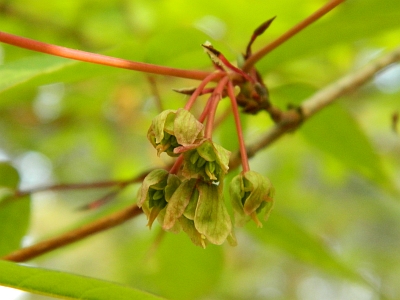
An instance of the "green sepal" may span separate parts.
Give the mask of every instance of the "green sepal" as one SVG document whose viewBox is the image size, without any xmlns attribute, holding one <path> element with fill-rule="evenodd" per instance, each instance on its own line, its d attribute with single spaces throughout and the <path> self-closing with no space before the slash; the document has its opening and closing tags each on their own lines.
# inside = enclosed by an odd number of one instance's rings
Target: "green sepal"
<svg viewBox="0 0 400 300">
<path fill-rule="evenodd" d="M 185 146 L 193 144 L 195 140 L 201 138 L 201 132 L 203 128 L 203 124 L 198 121 L 190 112 L 184 109 L 177 109 L 176 116 L 174 122 L 174 134 L 178 143 L 181 145 Z"/>
<path fill-rule="evenodd" d="M 180 186 L 181 182 L 181 181 L 178 176 L 173 174 L 170 174 L 168 175 L 167 184 L 164 190 L 165 194 L 165 200 L 168 202 L 178 187 Z"/>
<path fill-rule="evenodd" d="M 190 220 L 183 216 L 179 219 L 179 224 L 181 225 L 182 229 L 189 237 L 194 244 L 203 248 L 205 248 L 207 240 L 206 239 L 202 234 L 200 234 L 196 228 L 193 220 Z"/>
<path fill-rule="evenodd" d="M 173 227 L 178 218 L 180 218 L 184 212 L 186 208 L 189 203 L 195 188 L 196 179 L 190 179 L 182 182 L 173 194 L 169 201 L 168 205 L 166 208 L 166 212 L 163 225 L 163 229 L 169 229 Z"/>
<path fill-rule="evenodd" d="M 162 112 L 154 118 L 148 132 L 147 137 L 156 150 L 158 155 L 165 151 L 170 156 L 178 156 L 180 153 L 174 152 L 175 148 L 183 148 L 194 144 L 196 140 L 201 140 L 202 134 L 203 124 L 198 121 L 190 112 L 184 109 L 179 109 L 177 110 L 166 110 Z"/>
<path fill-rule="evenodd" d="M 166 231 L 171 232 L 176 234 L 180 232 L 181 232 L 182 228 L 181 224 L 178 222 L 176 222 L 173 227 L 169 228 L 170 229 L 165 229 Z M 164 222 L 166 211 L 166 207 L 160 211 L 157 217 L 157 220 L 159 224 L 163 224 Z"/>
<path fill-rule="evenodd" d="M 199 191 L 196 189 L 194 189 L 190 200 L 188 205 L 187 205 L 183 215 L 187 218 L 194 221 L 195 213 L 197 206 L 199 195 Z"/>
<path fill-rule="evenodd" d="M 205 236 L 211 243 L 219 245 L 223 243 L 231 233 L 232 229 L 232 225 L 230 217 L 225 206 L 222 187 L 222 182 L 219 186 L 202 182 L 200 182 L 196 185 L 199 191 L 199 197 L 197 207 L 195 214 L 194 223 L 197 231 Z"/>
</svg>

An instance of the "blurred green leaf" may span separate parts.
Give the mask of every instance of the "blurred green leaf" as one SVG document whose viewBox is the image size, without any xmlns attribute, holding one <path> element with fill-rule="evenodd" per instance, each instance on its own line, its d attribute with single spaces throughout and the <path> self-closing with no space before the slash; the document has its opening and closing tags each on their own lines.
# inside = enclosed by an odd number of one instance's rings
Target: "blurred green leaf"
<svg viewBox="0 0 400 300">
<path fill-rule="evenodd" d="M 396 0 L 388 0 L 383 3 L 372 0 L 357 0 L 353 1 L 346 1 L 316 23 L 302 31 L 269 54 L 262 60 L 258 64 L 259 70 L 266 71 L 279 66 L 280 64 L 308 56 L 324 53 L 325 49 L 329 49 L 337 45 L 360 42 L 366 39 L 380 34 L 386 30 L 399 28 L 397 20 L 400 18 L 400 2 Z M 279 22 L 279 18 L 275 22 Z"/>
<path fill-rule="evenodd" d="M 30 197 L 26 195 L 26 197 L 18 199 L 11 199 L 11 201 L 7 203 L 6 202 L 0 203 L 0 237 L 1 235 L 0 244 L 0 257 L 20 248 L 22 240 L 26 234 L 29 224 L 31 210 L 30 209 Z"/>
<path fill-rule="evenodd" d="M 16 189 L 19 183 L 19 175 L 16 169 L 6 162 L 0 162 L 0 188 L 4 187 L 12 189 Z"/>
<path fill-rule="evenodd" d="M 307 263 L 322 271 L 340 278 L 345 278 L 360 284 L 364 284 L 371 285 L 361 275 L 354 270 L 354 267 L 341 262 L 337 256 L 323 244 L 322 240 L 311 234 L 300 225 L 286 215 L 273 210 L 270 217 L 262 229 L 253 226 L 249 226 L 245 229 L 259 240 L 269 246 L 276 247 L 286 253 L 302 262 Z"/>
<path fill-rule="evenodd" d="M 34 293 L 60 298 L 68 299 L 93 300 L 102 300 L 117 299 L 121 300 L 146 299 L 162 299 L 162 298 L 128 287 L 109 282 L 67 273 L 47 270 L 39 268 L 27 267 L 4 261 L 0 261 L 0 285 L 11 287 Z"/>
<path fill-rule="evenodd" d="M 300 130 L 303 135 L 310 144 L 339 160 L 342 164 L 355 171 L 366 178 L 374 181 L 381 185 L 388 187 L 388 178 L 383 168 L 379 158 L 369 140 L 360 128 L 360 127 L 351 115 L 339 104 L 333 104 L 327 109 L 320 112 L 305 123 Z"/>
<path fill-rule="evenodd" d="M 160 235 L 160 231 L 156 231 L 155 234 L 146 230 L 145 234 L 147 237 L 145 243 L 141 242 L 139 244 L 136 237 L 127 251 L 128 255 L 134 252 L 136 254 L 130 257 L 130 266 L 124 265 L 125 271 L 130 282 L 137 283 L 139 287 L 157 294 L 161 294 L 170 299 L 197 299 L 203 295 L 210 293 L 217 287 L 221 279 L 222 272 L 224 265 L 223 250 L 220 246 L 208 245 L 206 249 L 194 246 L 186 234 L 182 232 L 178 234 L 169 233 L 165 232 Z M 152 231 L 156 230 L 160 228 L 153 228 Z M 143 228 L 146 223 L 142 223 Z"/>
<path fill-rule="evenodd" d="M 16 169 L 6 162 L 0 162 L 0 237 L 1 235 L 0 244 L 0 257 L 8 253 L 21 247 L 21 242 L 27 231 L 30 217 L 30 198 L 29 196 L 19 199 L 14 199 L 12 198 L 19 183 L 19 175 Z M 10 203 L 6 201 L 10 199 Z"/>
<path fill-rule="evenodd" d="M 15 99 L 19 92 L 40 85 L 58 82 L 74 82 L 104 75 L 111 75 L 121 71 L 120 69 L 62 58 L 44 54 L 39 54 L 20 59 L 0 66 L 0 91 L 1 99 L 0 104 L 3 105 L 8 103 Z M 127 42 L 106 52 L 106 55 L 118 57 L 126 57 L 127 59 L 142 60 L 143 53 L 143 49 L 139 47 L 137 42 Z M 135 72 L 130 70 L 125 70 L 126 73 Z"/>
</svg>

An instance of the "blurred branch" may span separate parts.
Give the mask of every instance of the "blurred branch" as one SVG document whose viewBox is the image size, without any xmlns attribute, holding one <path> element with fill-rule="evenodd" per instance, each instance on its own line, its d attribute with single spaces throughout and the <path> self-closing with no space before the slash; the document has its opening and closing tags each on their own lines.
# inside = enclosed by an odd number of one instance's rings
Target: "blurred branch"
<svg viewBox="0 0 400 300">
<path fill-rule="evenodd" d="M 136 206 L 138 205 L 132 205 L 120 211 L 102 218 L 92 223 L 68 232 L 57 237 L 46 240 L 38 243 L 29 247 L 23 248 L 5 256 L 1 259 L 17 262 L 21 262 L 26 261 L 67 245 L 85 238 L 91 235 L 108 229 L 119 225 L 142 213 L 141 209 Z"/>
<path fill-rule="evenodd" d="M 284 113 L 281 121 L 268 131 L 261 136 L 258 140 L 247 146 L 247 151 L 249 158 L 254 156 L 258 151 L 267 147 L 280 138 L 282 135 L 295 129 L 303 122 L 342 96 L 350 92 L 355 90 L 373 78 L 373 76 L 388 66 L 396 62 L 400 61 L 400 46 L 389 53 L 374 61 L 357 71 L 345 76 L 333 83 L 322 89 L 309 98 L 304 101 L 298 109 L 290 110 Z M 240 155 L 238 151 L 231 156 L 230 164 L 230 168 L 233 169 L 239 166 L 241 162 Z"/>
</svg>

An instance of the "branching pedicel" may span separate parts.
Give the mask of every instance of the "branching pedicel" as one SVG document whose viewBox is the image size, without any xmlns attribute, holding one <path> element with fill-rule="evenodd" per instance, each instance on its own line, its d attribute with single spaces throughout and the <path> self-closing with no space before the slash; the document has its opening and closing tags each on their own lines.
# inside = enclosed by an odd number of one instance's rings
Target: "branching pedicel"
<svg viewBox="0 0 400 300">
<path fill-rule="evenodd" d="M 278 110 L 273 109 L 269 101 L 268 91 L 257 71 L 253 67 L 248 74 L 233 65 L 207 41 L 203 47 L 210 57 L 215 67 L 215 72 L 206 77 L 193 92 L 185 107 L 177 110 L 165 110 L 154 119 L 148 133 L 148 138 L 160 156 L 163 151 L 169 156 L 178 158 L 170 170 L 158 169 L 149 173 L 144 180 L 138 194 L 138 206 L 142 208 L 148 219 L 150 229 L 156 218 L 165 230 L 176 232 L 183 230 L 197 246 L 205 247 L 208 242 L 220 245 L 226 240 L 232 245 L 236 244 L 231 218 L 226 209 L 223 195 L 224 178 L 228 171 L 230 152 L 211 140 L 214 127 L 214 119 L 219 101 L 226 96 L 230 98 L 238 135 L 243 171 L 232 180 L 229 187 L 236 225 L 241 226 L 250 219 L 254 220 L 258 227 L 263 226 L 256 215 L 264 210 L 267 218 L 273 206 L 273 188 L 268 178 L 250 170 L 242 132 L 237 104 L 243 107 L 245 112 L 254 114 L 261 110 L 266 110 L 274 120 L 278 120 Z M 189 111 L 199 94 L 211 93 L 203 112 L 197 120 Z M 244 60 L 251 56 L 251 45 L 257 36 L 263 33 L 273 20 L 272 18 L 256 29 L 248 45 Z M 216 87 L 206 89 L 206 85 L 212 80 L 217 80 Z M 234 83 L 241 87 L 237 97 L 234 93 Z M 236 80 L 240 75 L 240 81 Z"/>
</svg>

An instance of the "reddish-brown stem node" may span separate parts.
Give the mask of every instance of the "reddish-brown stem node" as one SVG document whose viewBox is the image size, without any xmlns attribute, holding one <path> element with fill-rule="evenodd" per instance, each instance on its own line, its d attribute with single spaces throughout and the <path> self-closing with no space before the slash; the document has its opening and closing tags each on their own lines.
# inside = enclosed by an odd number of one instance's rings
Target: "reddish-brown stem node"
<svg viewBox="0 0 400 300">
<path fill-rule="evenodd" d="M 238 137 L 239 143 L 239 149 L 240 151 L 242 164 L 243 172 L 246 172 L 250 170 L 247 154 L 246 148 L 244 140 L 243 133 L 240 120 L 239 112 L 237 103 L 232 82 L 228 82 L 227 88 L 227 92 L 231 102 L 232 110 L 235 121 L 236 129 Z"/>
<path fill-rule="evenodd" d="M 346 0 L 332 0 L 326 4 L 318 10 L 308 17 L 290 29 L 285 33 L 278 38 L 255 53 L 248 58 L 244 64 L 242 70 L 247 73 L 255 64 L 267 54 L 279 46 L 302 30 L 320 18 L 340 4 Z"/>
<path fill-rule="evenodd" d="M 203 80 L 195 90 L 189 99 L 184 108 L 184 109 L 189 110 L 191 109 L 198 96 L 199 96 L 205 87 L 208 83 L 219 78 L 224 75 L 224 72 L 218 71 L 210 74 Z"/>
<path fill-rule="evenodd" d="M 214 64 L 222 69 L 223 66 L 240 75 L 247 80 L 253 83 L 254 83 L 254 79 L 250 77 L 250 76 L 240 69 L 231 64 L 222 53 L 217 50 L 210 44 L 202 44 L 203 47 L 209 55 Z"/>
<path fill-rule="evenodd" d="M 0 41 L 9 44 L 19 47 L 56 56 L 82 61 L 92 63 L 126 69 L 155 74 L 178 77 L 197 80 L 202 80 L 208 76 L 211 72 L 207 72 L 195 70 L 186 70 L 138 62 L 131 61 L 99 54 L 82 51 L 45 43 L 22 37 L 3 32 L 0 32 Z"/>
<path fill-rule="evenodd" d="M 219 102 L 220 101 L 223 90 L 227 83 L 230 79 L 229 76 L 225 76 L 225 77 L 221 79 L 214 91 L 211 97 L 211 101 L 209 111 L 208 110 L 207 122 L 205 130 L 205 138 L 207 138 L 211 139 L 213 129 L 214 125 L 214 121 L 217 107 Z"/>
</svg>

